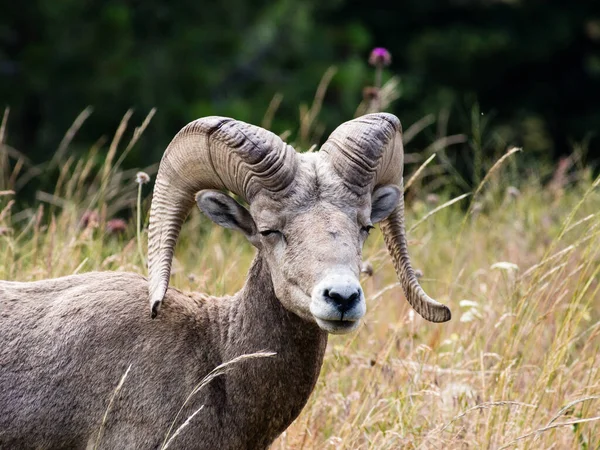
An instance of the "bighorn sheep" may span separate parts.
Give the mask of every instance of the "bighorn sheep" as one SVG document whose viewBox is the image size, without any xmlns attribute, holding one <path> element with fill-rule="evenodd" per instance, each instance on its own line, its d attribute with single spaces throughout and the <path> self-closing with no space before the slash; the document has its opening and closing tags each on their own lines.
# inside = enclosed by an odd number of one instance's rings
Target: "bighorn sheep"
<svg viewBox="0 0 600 450">
<path fill-rule="evenodd" d="M 162 158 L 154 190 L 149 231 L 149 278 L 129 273 L 92 273 L 36 282 L 0 282 L 0 449 L 81 449 L 94 447 L 102 423 L 100 449 L 158 449 L 176 416 L 180 423 L 204 405 L 169 447 L 185 449 L 265 449 L 295 420 L 311 394 L 320 370 L 329 333 L 346 333 L 356 329 L 367 308 L 359 280 L 362 246 L 374 223 L 379 222 L 408 302 L 422 317 L 435 323 L 450 320 L 450 309 L 428 297 L 419 285 L 410 264 L 404 230 L 403 159 L 400 124 L 395 116 L 381 113 L 364 116 L 340 125 L 317 153 L 300 154 L 269 131 L 228 118 L 210 117 L 191 122 L 176 135 Z M 192 207 L 196 194 L 198 207 L 217 224 L 241 231 L 258 250 L 244 288 L 233 296 L 218 298 L 168 288 L 173 251 L 183 222 Z M 263 350 L 277 353 L 273 357 L 242 361 L 197 393 L 177 417 L 178 412 L 198 382 L 216 366 L 235 357 Z M 129 366 L 129 373 L 103 421 L 116 386 Z M 249 210 L 221 191 L 231 191 L 248 202 Z M 149 292 L 151 315 L 143 306 Z"/>
</svg>

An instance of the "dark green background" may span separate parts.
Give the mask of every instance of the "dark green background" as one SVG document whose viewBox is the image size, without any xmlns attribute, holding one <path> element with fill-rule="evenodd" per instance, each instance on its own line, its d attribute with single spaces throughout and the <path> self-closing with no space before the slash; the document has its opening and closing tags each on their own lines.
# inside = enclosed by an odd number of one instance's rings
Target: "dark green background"
<svg viewBox="0 0 600 450">
<path fill-rule="evenodd" d="M 450 111 L 448 133 L 470 133 L 475 125 L 473 111 L 480 111 L 485 119 L 482 149 L 521 145 L 531 154 L 554 159 L 582 143 L 591 162 L 600 154 L 600 142 L 596 133 L 600 120 L 600 2 L 513 0 L 417 0 L 386 2 L 342 0 L 220 0 L 136 1 L 46 0 L 0 1 L 0 105 L 11 106 L 7 143 L 37 162 L 49 159 L 78 113 L 90 104 L 95 109 L 70 148 L 71 152 L 84 151 L 102 135 L 111 136 L 127 108 L 135 108 L 133 121 L 138 124 L 153 106 L 158 112 L 127 164 L 141 166 L 157 161 L 171 137 L 187 122 L 204 115 L 224 115 L 259 124 L 274 94 L 284 94 L 272 127 L 275 132 L 292 131 L 292 140 L 298 129 L 299 104 L 310 104 L 320 78 L 330 65 L 338 66 L 320 118 L 329 132 L 340 122 L 352 118 L 364 86 L 372 83 L 373 71 L 366 61 L 372 46 L 388 47 L 394 59 L 384 76 L 398 75 L 401 79 L 401 97 L 391 108 L 406 127 L 426 114 Z M 413 145 L 417 147 L 432 141 L 435 130 L 423 133 Z M 469 151 L 457 152 L 468 161 Z"/>
</svg>

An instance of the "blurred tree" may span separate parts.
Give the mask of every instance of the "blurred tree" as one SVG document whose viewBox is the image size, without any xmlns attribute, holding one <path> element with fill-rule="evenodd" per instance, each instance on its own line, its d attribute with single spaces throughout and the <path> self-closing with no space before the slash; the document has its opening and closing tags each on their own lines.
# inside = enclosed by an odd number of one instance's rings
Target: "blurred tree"
<svg viewBox="0 0 600 450">
<path fill-rule="evenodd" d="M 595 133 L 600 121 L 600 24 L 600 1 L 565 2 L 558 0 L 419 0 L 403 2 L 401 8 L 367 4 L 351 0 L 344 5 L 343 14 L 335 16 L 338 23 L 360 19 L 372 33 L 374 41 L 388 47 L 394 56 L 392 71 L 403 75 L 403 97 L 396 105 L 398 115 L 408 124 L 428 113 L 435 113 L 452 105 L 456 113 L 450 123 L 451 130 L 463 132 L 470 129 L 470 109 L 475 102 L 479 103 L 482 114 L 492 113 L 494 126 L 489 132 L 505 144 L 526 145 L 528 153 L 554 157 L 572 151 L 573 143 L 592 137 L 589 157 L 600 158 L 600 142 Z"/>
<path fill-rule="evenodd" d="M 9 126 L 9 143 L 36 161 L 48 160 L 78 113 L 90 104 L 95 108 L 70 150 L 86 149 L 104 133 L 112 133 L 126 110 L 135 107 L 137 123 L 153 106 L 159 109 L 141 144 L 133 152 L 130 164 L 143 165 L 158 159 L 168 141 L 181 126 L 197 117 L 216 113 L 259 124 L 275 94 L 284 96 L 272 122 L 274 132 L 291 131 L 293 139 L 299 128 L 299 104 L 310 104 L 320 79 L 331 64 L 337 67 L 319 119 L 328 131 L 354 114 L 364 86 L 372 83 L 373 71 L 365 62 L 372 46 L 386 46 L 394 57 L 385 74 L 400 74 L 402 97 L 392 108 L 406 126 L 427 114 L 449 113 L 447 132 L 467 132 L 481 126 L 472 113 L 475 104 L 485 123 L 485 133 L 477 144 L 486 152 L 511 144 L 526 145 L 530 155 L 547 157 L 569 152 L 574 142 L 587 141 L 590 157 L 600 157 L 598 136 L 593 135 L 600 119 L 600 1 L 562 2 L 558 0 L 408 0 L 401 3 L 367 3 L 354 0 L 224 0 L 220 2 L 145 0 L 33 0 L 21 3 L 3 1 L 0 22 L 0 103 L 11 107 Z M 413 143 L 423 146 L 442 131 L 438 125 Z M 469 165 L 472 153 L 466 149 L 463 164 Z"/>
</svg>

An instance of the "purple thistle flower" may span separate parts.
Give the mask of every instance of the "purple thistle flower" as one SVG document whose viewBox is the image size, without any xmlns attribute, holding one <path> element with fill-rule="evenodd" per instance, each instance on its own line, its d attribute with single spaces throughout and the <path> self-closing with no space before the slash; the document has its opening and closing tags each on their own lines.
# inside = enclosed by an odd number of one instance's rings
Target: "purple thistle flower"
<svg viewBox="0 0 600 450">
<path fill-rule="evenodd" d="M 115 235 L 118 234 L 123 233 L 126 231 L 127 227 L 127 223 L 126 221 L 122 219 L 116 218 L 117 219 L 112 219 L 107 222 L 106 225 L 106 229 L 107 233 Z"/>
<path fill-rule="evenodd" d="M 372 66 L 379 67 L 384 67 L 388 66 L 391 62 L 391 56 L 390 52 L 386 49 L 382 47 L 377 47 L 372 50 L 368 61 Z"/>
</svg>

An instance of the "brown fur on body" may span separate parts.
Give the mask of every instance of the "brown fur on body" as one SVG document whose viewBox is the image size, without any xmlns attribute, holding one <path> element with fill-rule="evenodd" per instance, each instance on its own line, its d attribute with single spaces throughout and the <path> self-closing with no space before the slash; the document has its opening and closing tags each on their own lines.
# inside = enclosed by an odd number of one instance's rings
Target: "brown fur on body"
<svg viewBox="0 0 600 450">
<path fill-rule="evenodd" d="M 91 273 L 31 283 L 0 282 L 0 449 L 78 449 L 93 448 L 111 397 L 130 364 L 130 370 L 110 409 L 98 449 L 156 449 L 160 447 L 179 410 L 194 387 L 215 367 L 240 355 L 261 351 L 277 352 L 273 357 L 242 361 L 204 387 L 183 410 L 173 429 L 177 429 L 194 411 L 205 405 L 168 447 L 174 449 L 265 449 L 298 415 L 309 397 L 319 374 L 327 339 L 325 332 L 286 310 L 275 297 L 269 272 L 260 255 L 254 261 L 245 288 L 233 297 L 215 298 L 169 289 L 164 307 L 156 320 L 150 319 L 145 308 L 148 286 L 146 279 L 139 275 L 127 273 Z"/>
</svg>

